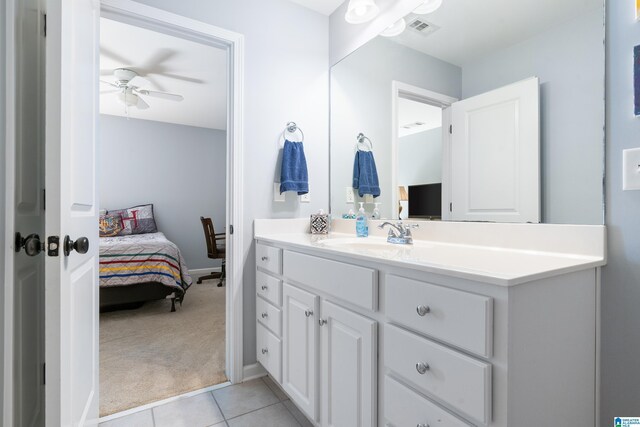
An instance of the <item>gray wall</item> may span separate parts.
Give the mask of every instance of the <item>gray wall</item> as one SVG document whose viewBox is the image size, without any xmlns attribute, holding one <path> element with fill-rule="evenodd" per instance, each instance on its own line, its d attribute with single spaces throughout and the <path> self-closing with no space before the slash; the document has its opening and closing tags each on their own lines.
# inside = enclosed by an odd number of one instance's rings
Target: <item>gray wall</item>
<svg viewBox="0 0 640 427">
<path fill-rule="evenodd" d="M 6 1 L 0 2 L 0 21 L 2 25 L 0 29 L 0 172 L 0 264 L 2 267 L 2 273 L 0 273 L 0 307 L 0 342 L 4 344 L 4 331 L 5 327 L 4 322 L 4 312 L 5 302 L 4 295 L 5 291 L 4 287 L 5 281 L 4 273 L 5 253 L 5 247 L 10 243 L 11 239 L 6 238 L 5 215 L 5 188 L 6 184 L 5 177 L 5 165 L 6 159 L 5 152 L 6 148 L 5 129 L 5 97 L 6 95 L 5 90 L 6 78 L 5 71 L 6 67 L 5 58 L 6 50 L 5 52 L 6 39 L 5 35 L 6 27 L 4 24 L 6 21 Z M 4 387 L 0 387 L 0 414 L 4 413 L 3 407 L 4 397 Z M 0 384 L 5 384 L 4 379 L 4 369 L 0 369 Z M 0 357 L 0 366 L 4 366 L 4 359 L 5 355 L 3 351 Z"/>
<path fill-rule="evenodd" d="M 221 262 L 208 259 L 200 216 L 211 217 L 217 232 L 222 232 L 226 224 L 226 132 L 224 131 L 106 115 L 100 115 L 99 165 L 100 209 L 119 209 L 152 202 L 158 229 L 179 247 L 189 269 L 201 269 L 219 266 Z"/>
<path fill-rule="evenodd" d="M 633 47 L 640 43 L 640 24 L 634 20 L 634 2 L 610 0 L 607 5 L 607 109 L 606 196 L 609 258 L 607 266 L 603 269 L 602 284 L 602 350 L 601 423 L 603 427 L 612 425 L 613 416 L 640 416 L 640 364 L 638 356 L 640 352 L 640 191 L 622 191 L 622 149 L 640 147 L 640 118 L 633 116 Z"/>
<path fill-rule="evenodd" d="M 533 76 L 539 76 L 541 86 L 542 221 L 546 223 L 603 224 L 603 190 L 602 186 L 604 145 L 604 49 L 602 42 L 604 34 L 602 8 L 587 11 L 570 21 L 548 30 L 540 35 L 462 66 L 462 95 L 467 98 Z"/>
<path fill-rule="evenodd" d="M 255 248 L 253 242 L 253 219 L 261 218 L 307 217 L 321 208 L 328 212 L 328 122 L 329 18 L 286 0 L 211 0 L 206 2 L 197 0 L 137 0 L 148 5 L 244 34 L 245 38 L 244 136 L 245 140 L 243 209 L 244 223 L 234 226 L 244 228 L 245 255 L 238 262 L 244 263 L 244 363 L 255 363 Z M 289 192 L 285 203 L 273 202 L 273 184 L 277 171 L 281 132 L 287 122 L 292 120 L 298 123 L 306 135 L 305 150 L 308 159 L 311 203 L 301 204 Z"/>
<path fill-rule="evenodd" d="M 331 195 L 331 210 L 334 215 L 343 215 L 355 206 L 346 202 L 346 188 L 352 185 L 353 164 L 355 151 L 356 135 L 362 132 L 372 140 L 374 146 L 373 150 L 381 188 L 381 195 L 375 201 L 381 203 L 380 210 L 383 218 L 394 217 L 395 208 L 391 206 L 391 141 L 392 137 L 391 120 L 392 114 L 391 95 L 392 81 L 395 80 L 456 98 L 460 98 L 462 70 L 458 67 L 401 45 L 382 37 L 377 37 L 333 67 L 331 71 Z M 368 211 L 372 212 L 373 206 L 368 206 Z"/>
<path fill-rule="evenodd" d="M 397 182 L 399 186 L 404 185 L 410 185 L 436 183 L 442 182 L 442 128 L 438 128 L 406 136 L 399 138 L 398 151 L 398 159 Z"/>
</svg>

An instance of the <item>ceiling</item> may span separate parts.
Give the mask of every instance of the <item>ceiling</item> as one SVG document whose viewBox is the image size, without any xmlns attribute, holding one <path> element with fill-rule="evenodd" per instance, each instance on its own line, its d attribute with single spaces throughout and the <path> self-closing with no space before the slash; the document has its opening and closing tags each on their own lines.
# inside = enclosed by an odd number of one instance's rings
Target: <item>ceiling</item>
<svg viewBox="0 0 640 427">
<path fill-rule="evenodd" d="M 399 36 L 392 38 L 397 42 L 448 62 L 460 66 L 467 62 L 499 49 L 514 45 L 585 12 L 598 8 L 603 9 L 603 0 L 448 0 L 434 13 L 427 15 L 408 15 L 407 25 L 415 18 L 420 18 L 440 28 L 426 36 L 408 29 Z"/>
<path fill-rule="evenodd" d="M 442 126 L 442 108 L 412 100 L 401 98 L 398 101 L 398 136 L 402 137 L 438 128 Z"/>
<path fill-rule="evenodd" d="M 144 88 L 182 95 L 185 100 L 178 102 L 152 97 L 142 96 L 151 107 L 143 111 L 133 107 L 128 107 L 128 117 L 149 120 L 215 129 L 226 129 L 227 115 L 226 111 L 227 73 L 227 58 L 224 50 L 203 44 L 111 20 L 101 18 L 100 64 L 101 80 L 114 82 L 113 70 L 117 68 L 128 68 L 151 81 L 151 86 Z M 100 100 L 100 113 L 119 116 L 127 116 L 124 105 L 118 100 L 117 93 L 101 93 Z M 110 86 L 100 84 L 101 92 L 106 91 Z"/>
<path fill-rule="evenodd" d="M 328 16 L 332 14 L 345 0 L 290 0 L 290 1 L 298 4 L 320 13 Z"/>
</svg>

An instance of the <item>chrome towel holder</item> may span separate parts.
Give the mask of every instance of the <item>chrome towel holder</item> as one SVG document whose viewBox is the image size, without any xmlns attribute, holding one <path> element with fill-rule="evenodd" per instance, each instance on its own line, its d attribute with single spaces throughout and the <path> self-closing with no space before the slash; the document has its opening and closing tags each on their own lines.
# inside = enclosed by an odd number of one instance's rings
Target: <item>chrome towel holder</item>
<svg viewBox="0 0 640 427">
<path fill-rule="evenodd" d="M 359 133 L 357 137 L 357 147 L 358 151 L 363 151 L 359 149 L 361 144 L 364 145 L 367 141 L 368 143 L 368 148 L 370 148 L 366 151 L 372 151 L 373 149 L 373 144 L 371 140 L 366 136 L 362 133 Z"/>
<path fill-rule="evenodd" d="M 288 122 L 285 128 L 282 133 L 283 139 L 287 141 L 287 134 L 295 134 L 296 132 L 300 132 L 301 138 L 300 142 L 304 142 L 304 134 L 301 128 L 294 122 Z"/>
</svg>

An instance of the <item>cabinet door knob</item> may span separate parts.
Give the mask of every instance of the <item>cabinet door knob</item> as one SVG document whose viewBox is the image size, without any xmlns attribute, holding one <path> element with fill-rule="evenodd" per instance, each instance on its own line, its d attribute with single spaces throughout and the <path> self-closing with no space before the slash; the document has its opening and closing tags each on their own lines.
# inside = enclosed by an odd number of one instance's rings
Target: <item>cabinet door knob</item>
<svg viewBox="0 0 640 427">
<path fill-rule="evenodd" d="M 261 314 L 261 317 L 264 319 L 268 317 L 268 313 L 265 312 Z"/>
<path fill-rule="evenodd" d="M 320 319 L 319 321 L 319 325 L 322 326 L 326 324 L 327 324 L 327 320 L 323 319 Z"/>
<path fill-rule="evenodd" d="M 263 261 L 267 261 L 269 258 L 266 256 L 262 256 L 264 257 L 261 257 L 262 262 Z"/>
<path fill-rule="evenodd" d="M 429 364 L 421 362 L 420 362 L 416 364 L 416 369 L 419 374 L 425 374 L 430 368 Z"/>
<path fill-rule="evenodd" d="M 268 286 L 264 285 L 262 285 L 261 288 L 264 292 L 265 291 L 268 289 Z"/>
<path fill-rule="evenodd" d="M 429 313 L 430 313 L 430 307 L 428 306 L 422 305 L 418 305 L 416 309 L 418 315 L 420 316 L 424 316 Z"/>
<path fill-rule="evenodd" d="M 266 354 L 268 353 L 268 349 L 266 348 L 264 348 L 261 350 L 262 354 Z"/>
<path fill-rule="evenodd" d="M 312 316 L 313 315 L 313 311 L 308 309 L 306 310 L 305 311 L 305 316 L 308 317 Z"/>
</svg>

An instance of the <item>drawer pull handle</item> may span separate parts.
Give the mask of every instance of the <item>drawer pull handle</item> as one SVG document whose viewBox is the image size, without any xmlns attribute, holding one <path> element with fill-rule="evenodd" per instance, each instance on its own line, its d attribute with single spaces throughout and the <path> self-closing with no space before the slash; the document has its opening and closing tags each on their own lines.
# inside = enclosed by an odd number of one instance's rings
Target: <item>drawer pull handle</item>
<svg viewBox="0 0 640 427">
<path fill-rule="evenodd" d="M 322 326 L 326 324 L 327 324 L 327 320 L 323 319 L 320 319 L 319 321 L 319 325 Z"/>
<path fill-rule="evenodd" d="M 262 354 L 266 354 L 268 353 L 268 349 L 266 348 L 264 348 L 261 350 Z"/>
<path fill-rule="evenodd" d="M 430 425 L 425 423 L 421 423 L 416 425 L 418 426 L 416 427 L 430 427 Z"/>
<path fill-rule="evenodd" d="M 264 261 L 268 261 L 269 258 L 266 256 L 264 256 L 260 258 L 262 259 L 260 260 Z"/>
<path fill-rule="evenodd" d="M 261 289 L 264 291 L 268 290 L 268 286 L 264 285 L 263 286 L 262 284 Z"/>
<path fill-rule="evenodd" d="M 305 316 L 308 317 L 312 316 L 313 315 L 313 311 L 308 309 L 306 310 L 305 311 Z"/>
<path fill-rule="evenodd" d="M 261 314 L 261 317 L 264 319 L 268 317 L 268 313 L 265 312 Z"/>
<path fill-rule="evenodd" d="M 418 315 L 422 317 L 429 313 L 431 311 L 429 306 L 422 305 L 418 305 L 416 309 Z"/>
<path fill-rule="evenodd" d="M 416 369 L 418 373 L 422 375 L 426 373 L 430 368 L 429 364 L 423 363 L 424 362 L 420 362 L 416 364 Z"/>
</svg>

